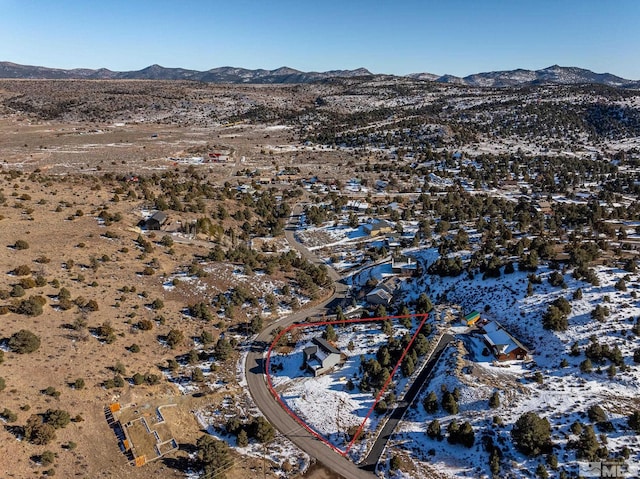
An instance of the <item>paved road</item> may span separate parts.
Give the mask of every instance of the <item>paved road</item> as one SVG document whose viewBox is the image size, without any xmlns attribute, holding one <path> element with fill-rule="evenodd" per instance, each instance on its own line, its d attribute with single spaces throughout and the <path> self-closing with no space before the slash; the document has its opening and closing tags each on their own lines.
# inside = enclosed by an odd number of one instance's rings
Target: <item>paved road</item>
<svg viewBox="0 0 640 479">
<path fill-rule="evenodd" d="M 446 347 L 454 338 L 449 334 L 444 334 L 441 338 L 427 363 L 413 382 L 402 400 L 398 402 L 395 408 L 392 412 L 365 459 L 360 463 L 360 467 L 364 470 L 374 472 L 377 463 L 390 437 L 400 421 L 427 381 L 433 369 Z"/>
<path fill-rule="evenodd" d="M 272 395 L 267 386 L 265 372 L 265 360 L 266 352 L 272 339 L 272 331 L 278 327 L 284 328 L 298 321 L 303 321 L 308 317 L 325 313 L 326 307 L 337 299 L 344 298 L 349 288 L 342 282 L 339 273 L 328 266 L 328 275 L 334 282 L 334 294 L 322 303 L 310 308 L 293 314 L 270 325 L 257 336 L 246 359 L 246 377 L 249 390 L 257 406 L 273 426 L 309 455 L 336 473 L 350 479 L 371 479 L 375 477 L 374 471 L 379 458 L 390 436 L 409 406 L 418 394 L 444 349 L 453 337 L 447 334 L 443 335 L 430 359 L 405 395 L 404 399 L 398 403 L 366 458 L 359 467 L 334 451 L 313 436 L 286 412 Z M 304 258 L 316 264 L 325 264 L 312 252 L 295 240 L 294 233 L 299 216 L 302 210 L 302 205 L 296 205 L 284 233 L 290 245 L 297 249 Z"/>
<path fill-rule="evenodd" d="M 348 291 L 348 287 L 340 281 L 340 275 L 332 268 L 328 268 L 328 274 L 334 282 L 334 294 L 322 303 L 310 308 L 293 314 L 274 323 L 261 332 L 255 340 L 246 360 L 246 377 L 249 390 L 256 404 L 271 424 L 305 452 L 336 473 L 350 479 L 371 479 L 375 476 L 370 472 L 362 470 L 352 462 L 334 451 L 313 436 L 296 421 L 283 409 L 272 395 L 267 387 L 264 367 L 264 363 L 267 349 L 272 340 L 271 333 L 277 327 L 285 327 L 297 321 L 304 321 L 307 317 L 324 313 L 326 306 L 338 298 L 343 298 Z M 297 206 L 294 210 L 290 223 L 285 231 L 285 235 L 290 244 L 298 250 L 303 257 L 317 264 L 324 264 L 310 251 L 295 240 L 294 235 L 294 223 L 297 219 L 294 215 L 299 215 L 301 207 Z"/>
<path fill-rule="evenodd" d="M 311 251 L 295 239 L 295 231 L 297 228 L 300 216 L 303 210 L 303 205 L 299 203 L 294 206 L 294 207 L 291 213 L 288 224 L 285 229 L 285 237 L 289 244 L 295 248 L 302 256 L 304 258 L 313 263 L 327 266 L 329 277 L 335 282 L 341 282 L 341 275 L 334 269 L 326 265 L 326 263 L 321 260 Z"/>
</svg>

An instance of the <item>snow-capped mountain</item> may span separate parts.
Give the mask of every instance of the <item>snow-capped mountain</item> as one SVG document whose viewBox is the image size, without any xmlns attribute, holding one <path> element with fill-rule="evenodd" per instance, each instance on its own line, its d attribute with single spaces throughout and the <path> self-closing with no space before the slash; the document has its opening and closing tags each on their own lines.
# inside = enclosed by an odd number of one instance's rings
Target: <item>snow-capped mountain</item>
<svg viewBox="0 0 640 479">
<path fill-rule="evenodd" d="M 411 78 L 433 80 L 438 82 L 483 87 L 506 87 L 539 84 L 600 84 L 617 87 L 640 87 L 640 82 L 625 79 L 609 73 L 595 73 L 589 70 L 575 67 L 562 67 L 557 64 L 544 69 L 535 70 L 518 69 L 514 70 L 479 73 L 463 77 L 459 77 L 451 75 L 445 75 L 435 78 L 433 74 L 419 73 L 407 75 Z"/>
<path fill-rule="evenodd" d="M 372 74 L 364 68 L 352 70 L 334 70 L 326 72 L 304 72 L 286 67 L 282 67 L 275 70 L 266 70 L 262 69 L 252 70 L 242 68 L 226 67 L 220 67 L 205 71 L 201 71 L 178 68 L 168 68 L 155 64 L 138 71 L 115 72 L 104 68 L 95 70 L 89 69 L 59 69 L 36 66 L 21 65 L 9 62 L 0 62 L 0 78 L 39 79 L 138 79 L 161 80 L 190 80 L 217 83 L 307 83 L 335 77 L 347 77 L 368 76 Z"/>
<path fill-rule="evenodd" d="M 39 79 L 137 79 L 160 80 L 189 80 L 213 83 L 230 83 L 234 84 L 251 83 L 277 84 L 308 83 L 334 78 L 346 78 L 368 76 L 375 76 L 369 70 L 362 68 L 351 70 L 334 70 L 323 72 L 303 72 L 286 66 L 274 70 L 258 69 L 254 70 L 227 66 L 201 71 L 178 68 L 168 68 L 155 64 L 140 70 L 119 72 L 106 69 L 61 69 L 24 65 L 8 62 L 0 62 L 0 78 Z M 406 75 L 406 77 L 418 80 L 482 87 L 505 87 L 544 84 L 601 84 L 616 87 L 640 88 L 640 81 L 628 80 L 609 73 L 595 73 L 586 69 L 554 65 L 540 70 L 518 69 L 514 70 L 479 73 L 463 77 L 451 75 L 438 75 L 426 72 Z"/>
</svg>

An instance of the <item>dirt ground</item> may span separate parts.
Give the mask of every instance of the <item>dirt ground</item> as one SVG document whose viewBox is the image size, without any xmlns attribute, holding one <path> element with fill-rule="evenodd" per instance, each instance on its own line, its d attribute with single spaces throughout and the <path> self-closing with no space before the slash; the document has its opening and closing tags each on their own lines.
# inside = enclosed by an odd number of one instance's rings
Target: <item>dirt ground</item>
<svg viewBox="0 0 640 479">
<path fill-rule="evenodd" d="M 3 337 L 4 362 L 0 366 L 0 376 L 6 381 L 6 389 L 0 393 L 2 406 L 17 415 L 17 420 L 0 426 L 0 477 L 30 477 L 54 466 L 58 477 L 117 477 L 148 478 L 161 473 L 165 477 L 182 477 L 181 473 L 159 461 L 138 469 L 129 466 L 105 420 L 103 407 L 113 401 L 129 402 L 180 396 L 175 387 L 164 381 L 158 386 L 126 386 L 121 389 L 104 389 L 103 382 L 113 378 L 115 365 L 121 362 L 125 369 L 124 377 L 131 377 L 134 373 L 163 375 L 157 366 L 166 366 L 168 360 L 193 348 L 191 340 L 172 351 L 157 340 L 175 327 L 183 330 L 187 338 L 199 336 L 204 324 L 179 313 L 186 306 L 179 295 L 165 295 L 162 276 L 190 262 L 196 252 L 206 253 L 207 248 L 198 245 L 175 243 L 171 255 L 167 248 L 156 243 L 152 254 L 141 261 L 141 251 L 135 242 L 140 200 L 113 202 L 114 188 L 96 188 L 94 180 L 70 176 L 54 177 L 48 180 L 0 174 L 0 191 L 8 201 L 0 210 L 0 291 L 4 291 L 0 307 L 8 308 L 31 296 L 44 296 L 43 314 L 34 317 L 4 311 L 0 316 L 0 341 Z M 49 409 L 62 409 L 83 419 L 56 431 L 56 439 L 48 445 L 36 446 L 20 439 L 20 428 L 32 414 L 42 414 Z M 40 338 L 41 346 L 34 354 L 18 354 L 8 350 L 6 339 L 21 329 L 30 330 Z M 83 304 L 92 299 L 97 303 L 97 311 L 82 311 L 74 305 L 70 310 L 61 310 L 57 296 L 61 287 L 70 291 L 71 300 Z M 20 280 L 42 276 L 47 284 L 25 290 L 23 298 L 7 295 Z M 110 345 L 94 336 L 94 329 L 108 321 L 115 331 L 115 341 Z M 124 219 L 107 227 L 101 225 L 96 216 L 105 205 L 111 214 L 121 213 Z M 194 420 L 188 426 L 177 428 L 184 432 L 183 444 L 193 443 L 202 432 Z M 48 450 L 58 454 L 53 466 L 40 466 L 37 456 Z M 157 258 L 157 270 L 149 276 L 140 273 L 152 258 Z M 153 320 L 153 329 L 145 332 L 134 326 L 142 319 Z M 23 278 L 11 272 L 22 264 L 28 266 L 32 272 Z M 148 306 L 155 299 L 161 299 L 165 305 L 161 311 L 155 311 Z M 80 377 L 87 385 L 81 390 L 70 386 Z M 19 240 L 27 241 L 28 249 L 21 250 L 12 247 Z M 49 387 L 60 393 L 58 398 L 43 393 Z M 135 343 L 141 349 L 137 354 L 129 348 Z M 235 381 L 233 366 L 228 381 Z M 164 317 L 162 322 L 154 321 L 160 314 Z M 210 330 L 217 337 L 216 327 Z"/>
<path fill-rule="evenodd" d="M 325 175 L 343 180 L 341 172 L 334 167 L 342 165 L 346 155 L 335 151 L 319 151 L 299 146 L 291 147 L 292 133 L 285 129 L 270 130 L 268 126 L 252 125 L 237 125 L 229 127 L 191 128 L 187 129 L 176 126 L 120 123 L 101 124 L 91 128 L 81 123 L 62 123 L 57 121 L 27 120 L 19 116 L 0 117 L 0 165 L 29 172 L 38 169 L 54 175 L 67 174 L 82 174 L 97 175 L 109 172 L 137 175 L 150 175 L 183 168 L 193 164 L 221 183 L 229 181 L 237 185 L 237 172 L 259 170 L 265 173 L 274 173 L 285 167 L 300 167 L 302 176 Z M 228 161 L 221 163 L 208 163 L 208 153 L 221 150 L 230 152 Z M 206 164 L 198 164 L 192 158 L 206 158 Z"/>
<path fill-rule="evenodd" d="M 306 479 L 346 479 L 341 476 L 336 474 L 329 470 L 325 467 L 319 464 L 315 464 L 310 467 L 303 477 Z"/>
<path fill-rule="evenodd" d="M 102 178 L 105 173 L 130 177 L 176 172 L 184 174 L 188 168 L 215 184 L 249 182 L 243 172 L 257 170 L 273 173 L 287 166 L 299 167 L 301 177 L 319 174 L 345 176 L 338 168 L 346 159 L 344 152 L 318 151 L 298 145 L 291 129 L 238 123 L 230 126 L 168 123 L 114 118 L 91 120 L 44 120 L 31 114 L 0 111 L 0 293 L 0 348 L 5 352 L 0 374 L 7 386 L 0 394 L 0 408 L 16 414 L 15 422 L 0 421 L 0 477 L 27 478 L 54 468 L 57 477 L 118 478 L 184 477 L 180 470 L 202 432 L 192 412 L 199 407 L 216 407 L 221 398 L 211 393 L 198 398 L 181 394 L 175 386 L 163 380 L 157 385 L 126 385 L 122 388 L 105 389 L 104 385 L 121 365 L 124 369 L 123 377 L 149 373 L 160 376 L 169 359 L 188 352 L 204 328 L 202 322 L 181 314 L 188 301 L 197 301 L 198 295 L 180 288 L 168 293 L 162 285 L 168 276 L 189 264 L 196 254 L 205 255 L 211 246 L 207 240 L 176 242 L 169 248 L 159 243 L 163 233 L 148 238 L 154 245 L 151 253 L 144 253 L 136 242 L 141 211 L 149 207 L 134 181 L 117 194 L 123 183 Z M 104 407 L 115 400 L 124 403 L 177 402 L 180 406 L 167 414 L 181 451 L 137 469 L 130 466 L 104 416 Z M 43 414 L 49 409 L 64 409 L 79 420 L 57 430 L 55 439 L 47 445 L 35 445 L 22 440 L 21 429 L 31 415 Z M 30 330 L 40 338 L 41 346 L 32 354 L 10 352 L 6 340 L 20 329 Z M 262 466 L 259 460 L 238 456 L 235 468 L 227 474 L 231 479 L 251 477 Z M 42 314 L 35 317 L 8 311 L 32 295 L 46 298 Z M 61 309 L 58 295 L 62 287 L 69 291 L 71 300 L 83 305 L 92 300 L 98 304 L 95 312 L 79 308 Z M 187 340 L 173 351 L 158 340 L 176 327 L 184 332 Z M 229 162 L 201 164 L 188 159 L 219 150 L 229 151 Z M 24 279 L 44 277 L 44 285 L 26 289 L 21 297 L 8 294 Z M 97 328 L 107 322 L 113 327 L 115 341 L 107 343 L 96 336 Z M 221 370 L 231 393 L 235 392 L 235 359 L 232 366 Z M 227 271 L 207 280 L 219 289 L 229 286 Z M 105 227 L 97 217 L 101 210 L 123 218 Z M 52 465 L 42 465 L 37 456 L 51 450 L 57 457 Z M 0 97 L 13 96 L 13 82 L 0 84 Z M 24 264 L 32 271 L 22 278 L 12 272 Z M 152 320 L 153 328 L 147 331 L 135 326 L 142 320 Z M 239 93 L 221 89 L 216 94 L 232 98 Z M 160 311 L 149 306 L 157 298 L 164 303 Z M 17 240 L 27 241 L 28 249 L 14 248 Z M 78 378 L 85 381 L 82 390 L 71 387 Z M 318 467 L 304 477 L 321 478 Z M 153 274 L 141 274 L 153 259 Z M 266 93 L 247 89 L 246 96 Z M 210 329 L 215 339 L 220 332 L 212 325 Z M 280 102 L 289 93 L 284 91 L 277 94 Z M 50 387 L 54 396 L 43 393 Z M 141 352 L 132 352 L 135 343 Z"/>
</svg>

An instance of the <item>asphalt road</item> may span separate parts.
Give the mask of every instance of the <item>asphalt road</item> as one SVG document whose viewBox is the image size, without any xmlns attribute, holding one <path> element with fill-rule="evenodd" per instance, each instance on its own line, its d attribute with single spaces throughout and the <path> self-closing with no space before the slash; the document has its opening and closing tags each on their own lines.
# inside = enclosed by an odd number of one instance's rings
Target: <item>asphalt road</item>
<svg viewBox="0 0 640 479">
<path fill-rule="evenodd" d="M 266 352 L 272 340 L 271 332 L 278 327 L 285 328 L 294 322 L 303 321 L 308 317 L 325 313 L 325 307 L 337 299 L 344 298 L 348 290 L 347 286 L 342 282 L 339 274 L 332 268 L 328 268 L 328 274 L 334 282 L 334 294 L 322 303 L 311 308 L 300 311 L 278 321 L 269 326 L 258 335 L 254 342 L 246 360 L 246 377 L 250 393 L 258 407 L 272 425 L 301 449 L 328 468 L 340 475 L 350 479 L 370 479 L 375 477 L 372 473 L 362 470 L 352 462 L 334 451 L 313 436 L 296 421 L 282 408 L 270 392 L 267 386 L 265 372 L 265 363 Z M 303 257 L 317 264 L 323 263 L 313 253 L 295 240 L 294 235 L 295 223 L 302 208 L 297 204 L 285 233 L 288 243 L 297 249 Z"/>
<path fill-rule="evenodd" d="M 265 372 L 265 363 L 266 353 L 272 340 L 272 331 L 278 327 L 285 328 L 295 322 L 304 321 L 307 317 L 325 314 L 327 305 L 344 298 L 349 288 L 342 282 L 339 273 L 328 266 L 328 275 L 334 282 L 334 294 L 322 303 L 311 308 L 300 311 L 275 322 L 262 331 L 255 339 L 246 360 L 245 371 L 249 391 L 258 407 L 270 423 L 302 450 L 334 472 L 348 479 L 371 479 L 375 477 L 374 470 L 380 456 L 389 438 L 408 407 L 418 394 L 444 349 L 453 337 L 446 334 L 440 340 L 433 355 L 407 392 L 403 400 L 398 403 L 366 458 L 359 466 L 337 453 L 312 435 L 287 413 L 272 395 L 267 386 Z M 291 246 L 297 249 L 304 258 L 316 264 L 324 264 L 315 254 L 295 240 L 294 233 L 303 205 L 296 205 L 285 231 L 286 238 Z"/>
<path fill-rule="evenodd" d="M 445 333 L 441 338 L 427 363 L 413 382 L 402 400 L 398 402 L 379 434 L 367 457 L 358 466 L 364 470 L 374 472 L 377 463 L 389 439 L 408 408 L 413 402 L 426 383 L 433 369 L 446 347 L 455 337 Z"/>
</svg>

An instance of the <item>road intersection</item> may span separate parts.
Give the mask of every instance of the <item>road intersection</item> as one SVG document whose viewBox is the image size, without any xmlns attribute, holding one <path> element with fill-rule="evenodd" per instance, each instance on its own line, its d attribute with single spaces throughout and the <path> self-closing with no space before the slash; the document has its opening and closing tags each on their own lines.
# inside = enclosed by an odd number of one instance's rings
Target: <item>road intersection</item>
<svg viewBox="0 0 640 479">
<path fill-rule="evenodd" d="M 277 328 L 286 328 L 292 324 L 304 321 L 309 317 L 325 315 L 330 304 L 344 300 L 349 290 L 337 271 L 328 267 L 327 272 L 333 283 L 334 293 L 321 303 L 290 315 L 273 323 L 260 332 L 254 340 L 246 359 L 245 371 L 248 388 L 257 406 L 271 424 L 307 454 L 336 473 L 348 479 L 373 479 L 376 465 L 392 433 L 408 407 L 412 403 L 430 374 L 442 351 L 453 338 L 447 334 L 443 335 L 433 352 L 429 360 L 403 398 L 393 410 L 371 449 L 361 465 L 357 465 L 322 442 L 302 426 L 284 410 L 269 390 L 266 379 L 265 362 L 266 354 L 273 337 L 273 331 Z M 303 205 L 298 204 L 294 209 L 285 230 L 285 236 L 290 245 L 294 248 L 306 259 L 316 264 L 326 265 L 314 253 L 297 241 L 294 235 Z"/>
</svg>

